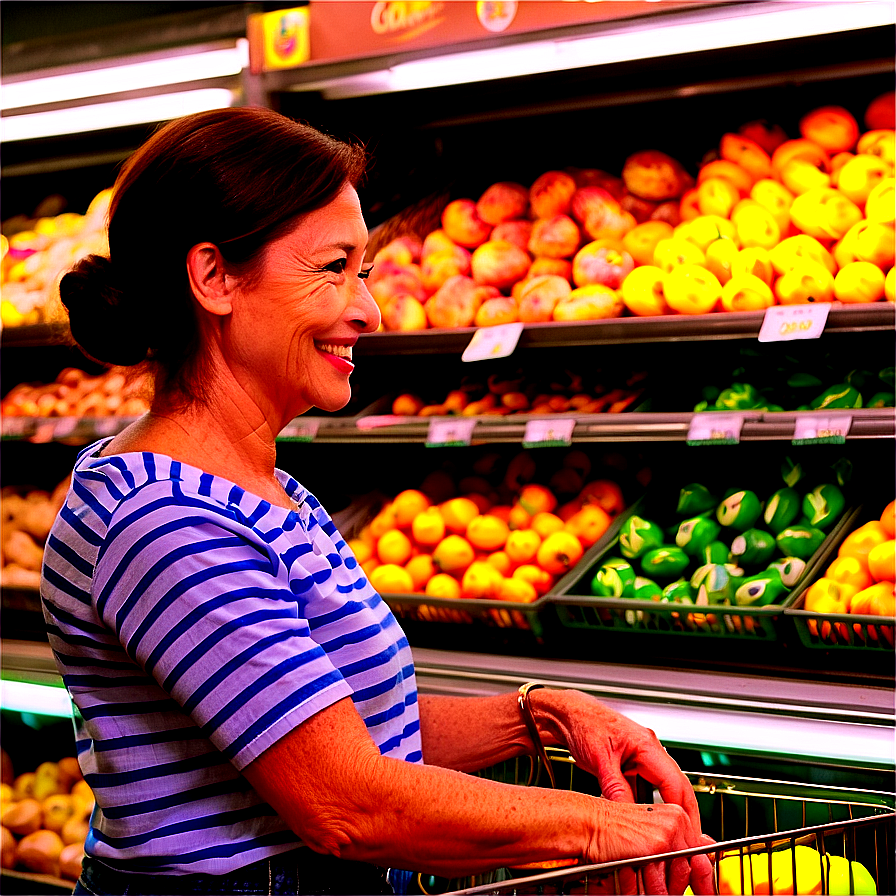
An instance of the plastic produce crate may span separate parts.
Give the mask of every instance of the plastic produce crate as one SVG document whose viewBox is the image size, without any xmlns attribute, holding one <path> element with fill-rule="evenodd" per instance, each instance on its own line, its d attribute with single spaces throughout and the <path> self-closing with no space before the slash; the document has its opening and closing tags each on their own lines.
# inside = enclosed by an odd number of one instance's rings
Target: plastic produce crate
<svg viewBox="0 0 896 896">
<path fill-rule="evenodd" d="M 451 881 L 419 875 L 419 888 L 426 893 L 511 894 L 621 893 L 634 884 L 636 893 L 645 893 L 642 873 L 646 864 L 703 853 L 712 856 L 717 890 L 721 893 L 752 893 L 751 875 L 756 875 L 756 893 L 792 893 L 794 877 L 800 893 L 804 882 L 812 885 L 805 892 L 829 894 L 863 892 L 861 870 L 855 866 L 837 881 L 830 873 L 831 866 L 842 874 L 840 859 L 860 863 L 873 879 L 877 894 L 894 893 L 894 835 L 896 831 L 896 797 L 890 793 L 733 776 L 726 777 L 687 773 L 696 793 L 704 832 L 717 839 L 714 845 L 639 859 L 537 872 L 503 869 L 488 874 Z M 548 751 L 558 786 L 596 795 L 596 780 L 577 768 L 567 752 L 554 749 Z M 522 758 L 492 769 L 487 774 L 515 784 L 546 784 L 541 765 Z M 744 875 L 744 858 L 749 857 L 751 870 Z M 763 870 L 771 882 L 761 885 Z"/>
<path fill-rule="evenodd" d="M 590 552 L 559 584 L 550 596 L 561 624 L 567 628 L 612 633 L 651 634 L 672 637 L 777 641 L 783 632 L 785 607 L 792 601 L 800 584 L 810 578 L 832 549 L 852 527 L 859 511 L 859 507 L 848 507 L 828 531 L 824 542 L 807 561 L 801 576 L 780 602 L 759 606 L 717 605 L 704 606 L 624 597 L 595 597 L 590 594 L 590 581 L 606 559 L 618 555 L 618 528 L 613 539 L 598 546 L 599 550 Z M 626 518 L 636 513 L 648 519 L 656 508 L 660 523 L 668 522 L 672 515 L 661 508 L 665 500 L 648 493 L 622 515 Z"/>
</svg>

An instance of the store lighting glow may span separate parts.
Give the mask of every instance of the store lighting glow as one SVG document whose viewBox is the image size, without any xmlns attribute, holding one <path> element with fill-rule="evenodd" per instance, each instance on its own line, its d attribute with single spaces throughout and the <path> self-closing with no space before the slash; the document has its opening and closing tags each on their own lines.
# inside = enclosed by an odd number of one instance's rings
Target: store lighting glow
<svg viewBox="0 0 896 896">
<path fill-rule="evenodd" d="M 232 47 L 107 66 L 88 71 L 80 71 L 4 82 L 0 99 L 0 106 L 4 110 L 56 103 L 117 93 L 238 75 L 249 64 L 248 41 L 242 38 Z"/>
<path fill-rule="evenodd" d="M 667 21 L 627 22 L 596 35 L 530 43 L 485 50 L 456 53 L 400 63 L 387 70 L 301 86 L 305 89 L 322 89 L 326 97 L 334 98 L 469 83 L 696 52 L 889 25 L 896 21 L 891 0 L 832 0 L 828 2 L 780 2 L 738 6 L 734 10 L 723 7 L 684 13 Z"/>
<path fill-rule="evenodd" d="M 0 117 L 0 141 L 25 140 L 63 134 L 70 134 L 159 121 L 165 121 L 185 115 L 230 106 L 234 100 L 234 91 L 221 88 L 209 88 L 62 109 Z"/>
<path fill-rule="evenodd" d="M 73 718 L 73 712 L 70 698 L 65 688 L 3 679 L 0 683 L 0 704 L 5 710 L 64 718 Z"/>
</svg>

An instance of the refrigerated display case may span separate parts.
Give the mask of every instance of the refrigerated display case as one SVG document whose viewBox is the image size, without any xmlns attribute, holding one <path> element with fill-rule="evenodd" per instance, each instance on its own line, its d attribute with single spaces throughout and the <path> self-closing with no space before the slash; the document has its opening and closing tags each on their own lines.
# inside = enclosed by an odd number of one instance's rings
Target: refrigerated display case
<svg viewBox="0 0 896 896">
<path fill-rule="evenodd" d="M 375 163 L 361 194 L 376 247 L 409 222 L 425 228 L 450 198 L 476 196 L 498 179 L 530 183 L 541 171 L 577 165 L 619 173 L 626 157 L 640 148 L 660 147 L 694 171 L 722 134 L 751 119 L 768 118 L 794 134 L 801 113 L 833 103 L 861 113 L 870 100 L 892 87 L 893 22 L 877 3 L 857 4 L 851 31 L 823 24 L 823 6 L 796 5 L 759 2 L 654 10 L 641 5 L 631 17 L 557 27 L 352 59 L 321 61 L 304 68 L 256 74 L 251 91 L 268 105 L 369 145 Z M 796 412 L 743 414 L 735 445 L 689 445 L 701 388 L 718 379 L 742 352 L 772 367 L 786 354 L 804 366 L 831 353 L 845 366 L 893 365 L 894 306 L 880 303 L 866 306 L 834 306 L 820 339 L 760 345 L 761 313 L 525 325 L 511 357 L 470 363 L 461 359 L 476 329 L 370 334 L 356 346 L 356 395 L 344 414 L 300 417 L 279 439 L 279 464 L 298 473 L 349 535 L 363 525 L 377 499 L 418 484 L 437 466 L 456 471 L 489 452 L 509 459 L 527 442 L 527 419 L 511 417 L 476 417 L 466 447 L 433 446 L 429 420 L 384 420 L 393 398 L 413 384 L 439 392 L 467 378 L 563 369 L 646 369 L 651 403 L 623 414 L 578 417 L 567 446 L 529 446 L 538 463 L 549 468 L 566 447 L 578 448 L 629 478 L 633 501 L 644 491 L 635 474 L 649 468 L 655 477 L 701 465 L 733 476 L 795 456 L 820 464 L 844 455 L 860 473 L 856 504 L 870 507 L 896 495 L 893 467 L 894 414 L 892 408 L 852 410 L 848 432 L 838 445 L 794 444 L 802 416 Z M 524 624 L 486 601 L 482 623 L 421 617 L 394 595 L 388 596 L 410 637 L 422 692 L 467 695 L 512 691 L 525 681 L 582 688 L 655 730 L 682 766 L 693 772 L 764 777 L 810 785 L 894 791 L 894 654 L 882 643 L 808 644 L 801 607 L 771 616 L 764 635 L 717 638 L 678 637 L 663 629 L 626 631 L 600 624 L 567 624 L 549 599 L 521 611 Z M 19 757 L 39 748 L 50 757 L 68 751 L 67 721 L 28 702 L 30 693 L 60 697 L 34 591 L 3 588 L 4 744 Z M 100 134 L 121 149 L 114 160 L 80 152 L 81 140 L 39 140 L 36 164 L 23 162 L 30 145 L 13 146 L 3 173 L 25 214 L 42 195 L 78 183 L 71 195 L 88 199 L 111 184 L 115 163 L 147 133 L 141 127 Z M 38 420 L 3 420 L 4 485 L 52 491 L 69 470 L 77 445 L 117 431 L 115 418 Z M 50 382 L 66 366 L 99 371 L 58 340 L 60 328 L 44 325 L 3 330 L 3 393 L 20 381 Z M 549 62 L 473 81 L 473 55 L 502 49 L 517 63 L 537 43 L 543 61 L 546 41 L 554 42 Z M 750 28 L 779 12 L 791 15 L 791 35 Z M 598 39 L 573 66 L 556 49 L 586 38 Z M 7 707 L 8 683 L 42 686 L 43 692 L 17 688 L 26 702 Z M 413 62 L 444 62 L 449 50 L 451 67 L 406 67 Z"/>
</svg>

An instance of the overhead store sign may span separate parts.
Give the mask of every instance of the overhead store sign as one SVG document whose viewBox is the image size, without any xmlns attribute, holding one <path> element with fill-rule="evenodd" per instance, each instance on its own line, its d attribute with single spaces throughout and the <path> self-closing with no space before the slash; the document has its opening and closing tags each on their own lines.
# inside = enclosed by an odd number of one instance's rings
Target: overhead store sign
<svg viewBox="0 0 896 896">
<path fill-rule="evenodd" d="M 271 71 L 298 67 L 309 60 L 309 6 L 249 15 L 247 22 L 247 33 L 250 49 L 250 69 L 255 74 L 265 71 Z"/>
</svg>

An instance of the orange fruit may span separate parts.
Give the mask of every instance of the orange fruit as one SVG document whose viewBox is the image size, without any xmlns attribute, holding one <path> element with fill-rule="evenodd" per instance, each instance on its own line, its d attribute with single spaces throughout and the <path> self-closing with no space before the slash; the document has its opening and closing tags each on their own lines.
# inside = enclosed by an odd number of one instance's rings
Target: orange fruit
<svg viewBox="0 0 896 896">
<path fill-rule="evenodd" d="M 408 571 L 397 564 L 388 563 L 380 565 L 373 569 L 369 577 L 370 584 L 378 593 L 413 593 L 414 589 L 413 579 Z"/>
<path fill-rule="evenodd" d="M 843 541 L 838 551 L 838 557 L 849 556 L 854 557 L 867 564 L 867 557 L 872 548 L 888 540 L 888 535 L 883 525 L 878 521 L 871 521 L 850 532 Z"/>
<path fill-rule="evenodd" d="M 519 505 L 532 516 L 539 512 L 552 512 L 557 506 L 557 500 L 553 493 L 546 487 L 538 484 L 527 484 L 521 489 L 518 499 Z"/>
<path fill-rule="evenodd" d="M 504 550 L 512 562 L 519 565 L 533 562 L 543 538 L 532 528 L 510 531 Z"/>
<path fill-rule="evenodd" d="M 396 526 L 403 528 L 409 527 L 417 515 L 428 508 L 431 502 L 423 492 L 415 489 L 407 489 L 396 495 L 392 502 L 392 512 L 394 513 Z"/>
<path fill-rule="evenodd" d="M 415 592 L 422 592 L 426 584 L 436 572 L 435 566 L 430 555 L 422 553 L 413 557 L 405 564 L 405 568 L 410 574 Z"/>
<path fill-rule="evenodd" d="M 556 514 L 544 511 L 536 513 L 532 518 L 531 528 L 543 539 L 554 532 L 561 531 L 565 526 L 564 521 Z"/>
<path fill-rule="evenodd" d="M 369 525 L 370 534 L 374 540 L 378 540 L 381 536 L 391 529 L 395 528 L 395 515 L 390 501 L 382 508 L 371 521 Z"/>
<path fill-rule="evenodd" d="M 378 540 L 376 546 L 376 556 L 382 564 L 394 564 L 403 565 L 409 560 L 413 552 L 413 546 L 407 535 L 399 529 L 392 529 L 383 534 Z"/>
<path fill-rule="evenodd" d="M 362 570 L 369 581 L 372 573 L 380 564 L 379 560 L 375 556 L 371 556 L 370 558 L 360 564 Z"/>
<path fill-rule="evenodd" d="M 535 564 L 524 564 L 516 568 L 511 577 L 515 579 L 520 579 L 530 583 L 535 589 L 539 597 L 547 594 L 553 584 L 553 576 L 548 572 Z"/>
<path fill-rule="evenodd" d="M 475 548 L 485 551 L 494 551 L 503 548 L 510 533 L 509 525 L 498 517 L 490 514 L 481 514 L 471 519 L 466 529 L 466 538 Z"/>
<path fill-rule="evenodd" d="M 701 213 L 698 202 L 698 189 L 694 187 L 685 192 L 682 196 L 679 202 L 679 216 L 682 221 L 689 221 L 699 217 Z"/>
<path fill-rule="evenodd" d="M 894 616 L 894 583 L 890 581 L 881 581 L 854 594 L 850 602 L 849 612 L 859 615 Z"/>
<path fill-rule="evenodd" d="M 457 599 L 461 597 L 460 583 L 452 576 L 445 573 L 437 573 L 426 583 L 425 590 L 425 594 L 430 597 L 452 599 Z"/>
<path fill-rule="evenodd" d="M 699 187 L 708 180 L 719 178 L 725 180 L 736 189 L 738 198 L 749 193 L 755 179 L 750 172 L 732 160 L 723 158 L 706 163 L 700 169 L 697 176 L 698 194 L 698 205 L 699 203 Z M 703 214 L 708 214 L 704 210 Z"/>
<path fill-rule="evenodd" d="M 585 506 L 568 520 L 566 524 L 566 530 L 577 537 L 584 547 L 590 547 L 602 537 L 609 527 L 612 521 L 610 515 L 601 507 L 597 504 L 590 504 Z"/>
<path fill-rule="evenodd" d="M 854 147 L 859 136 L 859 125 L 848 110 L 840 106 L 831 105 L 818 108 L 803 116 L 799 123 L 799 131 L 805 139 L 810 140 L 828 152 L 833 153 L 850 150 Z"/>
<path fill-rule="evenodd" d="M 818 578 L 807 590 L 805 598 L 804 607 L 808 612 L 829 613 L 846 613 L 849 600 L 858 590 L 855 586 L 835 581 L 826 577 Z"/>
<path fill-rule="evenodd" d="M 616 515 L 624 509 L 625 505 L 621 488 L 615 482 L 605 479 L 591 481 L 585 485 L 579 497 L 583 505 L 596 504 L 606 511 L 611 517 Z"/>
<path fill-rule="evenodd" d="M 453 534 L 445 537 L 435 548 L 432 555 L 433 562 L 439 571 L 461 576 L 474 560 L 475 556 L 474 550 L 468 541 L 460 535 Z"/>
<path fill-rule="evenodd" d="M 723 159 L 733 162 L 748 172 L 754 180 L 771 177 L 771 158 L 768 152 L 755 141 L 741 134 L 725 133 L 721 139 L 720 144 L 720 153 Z"/>
<path fill-rule="evenodd" d="M 741 196 L 738 186 L 730 180 L 722 177 L 708 177 L 698 185 L 697 204 L 702 215 L 718 215 L 724 218 L 728 218 Z M 751 179 L 747 188 L 752 185 Z"/>
<path fill-rule="evenodd" d="M 896 538 L 896 499 L 888 504 L 882 513 L 880 519 L 880 523 L 884 531 L 890 539 Z"/>
<path fill-rule="evenodd" d="M 559 531 L 551 534 L 543 541 L 536 555 L 537 564 L 550 573 L 557 575 L 565 573 L 574 566 L 581 558 L 584 552 L 582 545 L 577 537 L 566 531 Z"/>
<path fill-rule="evenodd" d="M 491 565 L 504 576 L 510 576 L 514 565 L 511 559 L 504 549 L 490 553 L 486 556 L 485 561 Z"/>
<path fill-rule="evenodd" d="M 499 584 L 496 595 L 497 599 L 506 601 L 522 603 L 530 603 L 538 599 L 539 595 L 534 585 L 524 579 L 523 578 L 504 578 Z"/>
<path fill-rule="evenodd" d="M 780 179 L 782 169 L 791 161 L 795 159 L 802 159 L 822 171 L 828 171 L 830 166 L 828 154 L 823 148 L 816 143 L 806 138 L 795 138 L 782 143 L 773 151 L 771 158 L 773 174 Z"/>
<path fill-rule="evenodd" d="M 830 564 L 825 573 L 825 578 L 841 583 L 852 585 L 858 590 L 864 589 L 873 583 L 865 562 L 853 556 L 839 556 Z"/>
<path fill-rule="evenodd" d="M 421 408 L 424 406 L 424 402 L 417 396 L 409 393 L 405 393 L 396 397 L 392 406 L 392 414 L 399 416 L 416 416 Z"/>
<path fill-rule="evenodd" d="M 887 581 L 892 582 L 896 577 L 896 541 L 890 539 L 877 545 L 870 550 L 867 556 L 868 571 L 875 582 Z"/>
<path fill-rule="evenodd" d="M 511 530 L 521 530 L 530 528 L 531 520 L 531 515 L 527 510 L 517 503 L 513 505 L 509 514 L 507 522 Z"/>
<path fill-rule="evenodd" d="M 411 527 L 412 538 L 420 547 L 434 547 L 444 538 L 446 531 L 445 523 L 440 510 L 436 507 L 429 507 L 414 518 Z"/>
<path fill-rule="evenodd" d="M 480 514 L 479 506 L 468 496 L 452 498 L 440 505 L 440 511 L 447 530 L 456 534 L 464 534 L 470 521 Z"/>
<path fill-rule="evenodd" d="M 466 599 L 494 599 L 496 595 L 503 576 L 490 564 L 484 561 L 473 561 L 463 574 L 461 581 L 461 596 Z"/>
<path fill-rule="evenodd" d="M 373 549 L 369 543 L 359 538 L 353 538 L 348 540 L 347 545 L 354 555 L 359 565 L 361 565 L 374 556 Z"/>
</svg>

